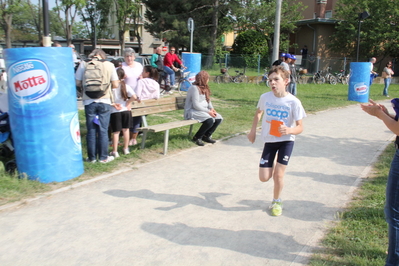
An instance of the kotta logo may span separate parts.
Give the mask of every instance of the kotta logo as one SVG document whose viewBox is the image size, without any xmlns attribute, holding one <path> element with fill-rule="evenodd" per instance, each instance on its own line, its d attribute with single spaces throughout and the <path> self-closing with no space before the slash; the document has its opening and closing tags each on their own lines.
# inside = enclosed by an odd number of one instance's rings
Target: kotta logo
<svg viewBox="0 0 399 266">
<path fill-rule="evenodd" d="M 25 61 L 20 61 L 10 66 L 8 70 L 8 74 L 10 78 L 9 84 L 11 88 L 11 92 L 18 98 L 24 99 L 27 102 L 34 102 L 46 95 L 50 92 L 50 77 L 48 69 L 45 63 L 39 60 L 23 60 Z"/>
</svg>

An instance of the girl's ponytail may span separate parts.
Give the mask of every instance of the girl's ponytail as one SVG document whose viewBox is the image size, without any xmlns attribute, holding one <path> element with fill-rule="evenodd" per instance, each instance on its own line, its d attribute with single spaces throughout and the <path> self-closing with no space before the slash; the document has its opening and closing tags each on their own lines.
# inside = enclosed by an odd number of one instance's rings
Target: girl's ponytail
<svg viewBox="0 0 399 266">
<path fill-rule="evenodd" d="M 125 102 L 128 98 L 129 98 L 127 92 L 126 87 L 126 83 L 124 82 L 125 72 L 123 69 L 124 68 L 119 67 L 116 71 L 117 71 L 118 78 L 120 81 L 120 88 L 121 96 Z"/>
</svg>

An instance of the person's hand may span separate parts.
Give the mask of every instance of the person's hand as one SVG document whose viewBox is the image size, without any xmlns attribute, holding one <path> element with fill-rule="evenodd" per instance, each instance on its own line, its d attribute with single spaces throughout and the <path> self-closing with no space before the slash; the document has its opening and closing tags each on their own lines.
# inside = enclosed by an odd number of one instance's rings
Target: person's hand
<svg viewBox="0 0 399 266">
<path fill-rule="evenodd" d="M 256 132 L 251 130 L 247 135 L 248 140 L 252 143 L 254 143 L 256 138 Z"/>
<path fill-rule="evenodd" d="M 385 112 L 383 107 L 372 100 L 370 99 L 368 104 L 361 104 L 361 109 L 370 115 L 378 117 L 378 116 L 380 113 L 381 112 Z"/>
<path fill-rule="evenodd" d="M 280 129 L 278 129 L 281 134 L 282 135 L 286 135 L 291 134 L 291 128 L 284 125 L 282 125 L 278 128 Z"/>
<path fill-rule="evenodd" d="M 129 111 L 130 110 L 132 105 L 132 102 L 131 102 L 127 104 L 126 107 Z"/>
<path fill-rule="evenodd" d="M 217 113 L 215 109 L 210 109 L 209 113 L 212 117 L 216 117 L 217 115 Z"/>
<path fill-rule="evenodd" d="M 122 110 L 122 108 L 121 104 L 117 103 L 115 103 L 114 102 L 113 107 L 118 110 Z"/>
</svg>

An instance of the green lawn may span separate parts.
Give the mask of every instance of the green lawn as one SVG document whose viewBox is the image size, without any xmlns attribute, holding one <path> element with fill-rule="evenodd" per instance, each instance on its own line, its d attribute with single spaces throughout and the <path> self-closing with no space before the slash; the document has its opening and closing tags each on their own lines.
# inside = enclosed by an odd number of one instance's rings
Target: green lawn
<svg viewBox="0 0 399 266">
<path fill-rule="evenodd" d="M 347 211 L 339 214 L 339 220 L 323 241 L 324 249 L 317 252 L 310 265 L 383 265 L 387 244 L 386 231 L 387 227 L 383 217 L 383 209 L 385 182 L 393 149 L 392 144 L 381 157 L 375 168 L 375 175 L 371 176 L 365 183 Z M 43 184 L 25 179 L 19 179 L 15 176 L 9 176 L 0 167 L 0 205 L 30 197 L 49 190 L 91 178 L 104 173 L 110 173 L 122 167 L 129 167 L 134 168 L 136 163 L 160 158 L 163 145 L 163 132 L 149 135 L 145 150 L 141 150 L 137 147 L 131 148 L 131 154 L 122 157 L 108 164 L 96 164 L 84 163 L 85 173 L 80 177 L 58 184 Z M 218 139 L 242 133 L 250 129 L 259 96 L 263 93 L 269 91 L 268 87 L 252 84 L 220 84 L 210 83 L 214 107 L 224 116 L 224 121 L 212 137 Z M 348 85 L 332 85 L 298 84 L 298 96 L 308 114 L 332 108 L 341 107 L 359 103 L 347 101 Z M 177 152 L 195 146 L 187 137 L 188 127 L 175 129 L 170 131 L 169 153 Z M 179 110 L 159 115 L 149 115 L 147 119 L 149 124 L 153 124 L 182 119 L 183 111 Z M 383 84 L 372 84 L 369 97 L 375 100 L 387 99 L 382 96 Z M 86 158 L 84 116 L 80 110 L 80 117 L 84 156 Z M 399 85 L 393 84 L 390 87 L 390 96 L 399 98 Z M 199 125 L 195 126 L 194 130 L 198 129 Z"/>
</svg>

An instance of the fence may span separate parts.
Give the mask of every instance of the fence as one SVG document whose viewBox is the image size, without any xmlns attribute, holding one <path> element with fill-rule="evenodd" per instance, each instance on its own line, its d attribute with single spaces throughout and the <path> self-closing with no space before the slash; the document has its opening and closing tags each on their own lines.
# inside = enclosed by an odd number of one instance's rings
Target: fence
<svg viewBox="0 0 399 266">
<path fill-rule="evenodd" d="M 266 57 L 262 57 L 259 55 L 240 55 L 226 54 L 222 57 L 206 55 L 202 55 L 201 69 L 209 71 L 209 70 L 215 70 L 217 71 L 221 68 L 246 69 L 246 71 L 259 73 L 263 73 L 264 69 L 271 66 L 272 63 L 270 58 Z M 303 60 L 301 55 L 297 55 L 296 65 L 298 70 L 301 69 L 307 69 L 310 74 L 322 70 L 326 70 L 329 66 L 331 72 L 340 72 L 342 69 L 345 73 L 349 73 L 349 64 L 355 59 L 343 57 L 338 58 L 330 57 L 315 57 L 313 61 L 311 57 Z"/>
</svg>

